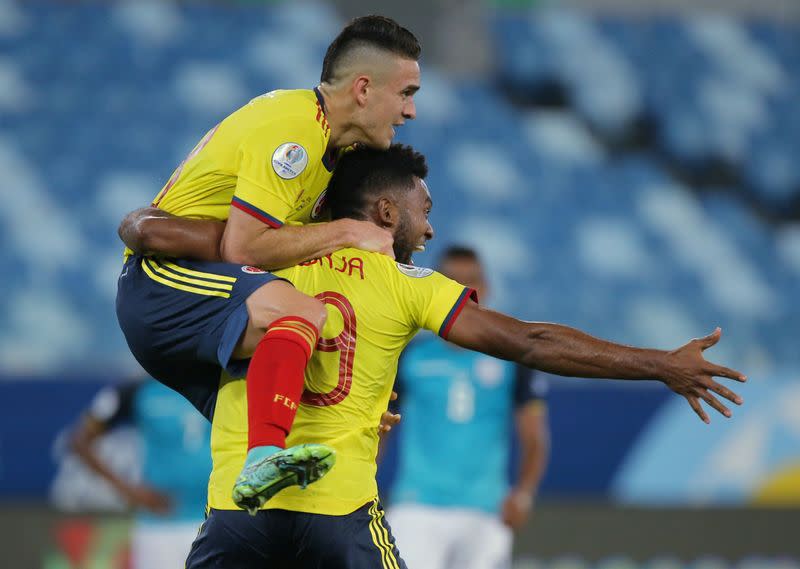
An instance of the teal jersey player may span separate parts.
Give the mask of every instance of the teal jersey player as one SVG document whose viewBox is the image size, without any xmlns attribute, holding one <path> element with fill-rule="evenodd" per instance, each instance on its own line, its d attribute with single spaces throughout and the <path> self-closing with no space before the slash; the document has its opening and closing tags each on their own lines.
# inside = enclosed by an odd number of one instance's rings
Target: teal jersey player
<svg viewBox="0 0 800 569">
<path fill-rule="evenodd" d="M 407 349 L 401 364 L 398 382 L 403 420 L 399 446 L 398 472 L 392 496 L 394 503 L 410 502 L 435 506 L 469 508 L 497 514 L 509 486 L 508 476 L 513 426 L 513 410 L 533 402 L 543 404 L 547 380 L 515 364 L 456 347 L 432 337 L 416 343 Z"/>
<path fill-rule="evenodd" d="M 461 569 L 502 568 L 511 567 L 512 530 L 523 526 L 528 518 L 547 459 L 549 440 L 544 401 L 547 381 L 527 368 L 430 338 L 411 344 L 401 361 L 396 384 L 403 417 L 399 439 L 399 467 L 393 494 L 392 527 L 409 565 L 437 569 L 457 566 Z M 441 273 L 475 290 L 483 301 L 488 289 L 481 262 L 474 250 L 454 245 L 446 251 L 440 262 Z M 514 433 L 520 442 L 519 465 L 512 485 L 508 480 Z"/>
<path fill-rule="evenodd" d="M 110 484 L 135 512 L 131 535 L 131 569 L 149 569 L 153 567 L 181 567 L 204 516 L 208 479 L 211 468 L 210 445 L 210 423 L 180 394 L 153 380 L 144 380 L 104 388 L 94 398 L 72 438 L 73 448 L 86 465 Z M 133 427 L 138 435 L 141 461 L 141 481 L 132 481 L 129 477 L 116 472 L 95 449 L 94 440 L 104 433 L 124 425 Z"/>
<path fill-rule="evenodd" d="M 140 514 L 142 519 L 150 522 L 179 521 L 194 521 L 202 517 L 205 508 L 208 478 L 211 468 L 210 443 L 210 423 L 181 395 L 158 382 L 148 381 L 140 386 L 132 396 L 132 419 L 141 436 L 143 455 L 143 479 L 150 485 L 169 495 L 172 500 L 172 508 L 166 515 L 158 516 L 146 511 Z"/>
</svg>

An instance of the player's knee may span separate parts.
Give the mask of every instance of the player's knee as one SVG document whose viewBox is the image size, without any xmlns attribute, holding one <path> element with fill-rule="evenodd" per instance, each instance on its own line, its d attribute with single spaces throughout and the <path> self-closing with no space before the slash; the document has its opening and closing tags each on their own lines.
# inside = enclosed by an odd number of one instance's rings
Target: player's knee
<svg viewBox="0 0 800 569">
<path fill-rule="evenodd" d="M 276 320 L 280 318 L 301 318 L 308 322 L 316 328 L 318 332 L 322 330 L 327 318 L 327 311 L 324 304 L 315 298 L 298 293 L 297 297 L 286 303 L 281 308 L 280 313 L 276 314 L 272 320 Z"/>
<path fill-rule="evenodd" d="M 321 331 L 324 326 L 327 319 L 327 311 L 324 303 L 315 298 L 309 297 L 305 297 L 308 302 L 304 302 L 302 306 L 299 306 L 296 314 L 293 315 L 303 318 L 315 326 L 318 331 Z"/>
<path fill-rule="evenodd" d="M 288 284 L 283 282 L 273 282 L 253 293 L 247 301 L 248 311 L 253 324 L 258 328 L 265 329 L 276 320 L 289 317 L 298 317 L 307 321 L 321 331 L 327 319 L 327 311 L 324 304 L 317 299 L 304 294 L 296 290 Z"/>
</svg>

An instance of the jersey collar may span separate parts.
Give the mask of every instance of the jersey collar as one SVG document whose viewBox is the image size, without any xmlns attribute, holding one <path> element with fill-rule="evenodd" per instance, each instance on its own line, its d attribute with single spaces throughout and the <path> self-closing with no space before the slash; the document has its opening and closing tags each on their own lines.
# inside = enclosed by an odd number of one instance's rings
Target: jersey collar
<svg viewBox="0 0 800 569">
<path fill-rule="evenodd" d="M 326 107 L 324 98 L 318 87 L 314 87 L 313 90 L 317 98 L 318 103 L 319 103 L 321 108 L 322 108 L 324 114 L 326 114 Z"/>
<path fill-rule="evenodd" d="M 332 148 L 325 152 L 322 158 L 322 162 L 325 168 L 330 172 L 334 170 L 336 161 L 338 156 L 338 149 Z M 324 98 L 318 87 L 314 87 L 313 90 L 317 98 L 317 100 L 323 112 L 323 115 L 326 115 L 326 107 Z"/>
</svg>

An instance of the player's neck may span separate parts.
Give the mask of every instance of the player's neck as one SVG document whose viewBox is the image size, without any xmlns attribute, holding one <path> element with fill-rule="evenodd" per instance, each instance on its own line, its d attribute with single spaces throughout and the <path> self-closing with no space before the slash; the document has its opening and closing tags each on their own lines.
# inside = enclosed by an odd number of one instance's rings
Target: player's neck
<svg viewBox="0 0 800 569">
<path fill-rule="evenodd" d="M 330 126 L 330 137 L 327 148 L 345 148 L 358 142 L 361 132 L 351 120 L 352 112 L 350 108 L 350 101 L 346 94 L 333 88 L 330 84 L 322 83 L 317 88 L 324 100 L 326 120 Z"/>
</svg>

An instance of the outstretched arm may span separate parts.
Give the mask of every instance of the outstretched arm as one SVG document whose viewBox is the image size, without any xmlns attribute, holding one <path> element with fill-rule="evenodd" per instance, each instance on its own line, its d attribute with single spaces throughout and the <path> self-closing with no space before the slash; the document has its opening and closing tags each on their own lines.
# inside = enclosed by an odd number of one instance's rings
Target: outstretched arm
<svg viewBox="0 0 800 569">
<path fill-rule="evenodd" d="M 746 378 L 740 372 L 706 361 L 701 352 L 717 343 L 721 335 L 719 328 L 704 338 L 692 340 L 676 350 L 668 351 L 630 347 L 599 339 L 573 328 L 556 324 L 536 322 L 525 322 L 479 306 L 469 301 L 451 328 L 447 340 L 460 346 L 551 373 L 565 376 L 632 380 L 655 379 L 663 382 L 672 390 L 685 398 L 698 416 L 706 423 L 710 420 L 699 403 L 700 399 L 728 418 L 732 413 L 711 392 L 740 405 L 742 401 L 739 396 L 713 379 L 714 375 L 744 382 Z"/>
</svg>

